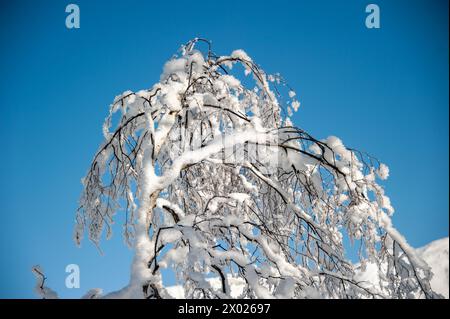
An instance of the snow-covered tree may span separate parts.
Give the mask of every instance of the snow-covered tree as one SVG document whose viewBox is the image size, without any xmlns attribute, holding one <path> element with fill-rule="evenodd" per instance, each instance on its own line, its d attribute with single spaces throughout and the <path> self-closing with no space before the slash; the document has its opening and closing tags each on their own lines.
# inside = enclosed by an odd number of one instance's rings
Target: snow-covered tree
<svg viewBox="0 0 450 319">
<path fill-rule="evenodd" d="M 394 211 L 378 180 L 385 180 L 389 174 L 388 167 L 365 153 L 346 147 L 340 139 L 332 136 L 320 141 L 293 124 L 290 118 L 299 106 L 296 94 L 279 74 L 269 75 L 242 50 L 237 50 L 226 56 L 218 56 L 213 52 L 209 41 L 197 38 L 183 45 L 179 53 L 165 64 L 159 82 L 149 89 L 136 92 L 127 91 L 115 98 L 103 126 L 104 142 L 97 152 L 83 181 L 84 188 L 76 217 L 75 240 L 79 245 L 84 233 L 98 246 L 103 235 L 111 236 L 115 213 L 125 213 L 123 235 L 127 244 L 133 247 L 134 253 L 129 283 L 126 287 L 103 297 L 144 298 L 169 298 L 160 269 L 170 267 L 174 270 L 187 298 L 231 298 L 230 279 L 239 278 L 245 284 L 240 298 L 439 298 L 430 287 L 431 271 L 393 226 L 390 218 Z M 346 255 L 345 236 L 359 245 L 359 262 L 356 266 Z M 377 281 L 366 282 L 360 275 L 369 264 Z M 40 295 L 46 297 L 42 275 L 38 271 Z M 221 282 L 218 286 L 205 279 L 214 276 Z M 89 297 L 99 297 L 97 290 Z"/>
</svg>

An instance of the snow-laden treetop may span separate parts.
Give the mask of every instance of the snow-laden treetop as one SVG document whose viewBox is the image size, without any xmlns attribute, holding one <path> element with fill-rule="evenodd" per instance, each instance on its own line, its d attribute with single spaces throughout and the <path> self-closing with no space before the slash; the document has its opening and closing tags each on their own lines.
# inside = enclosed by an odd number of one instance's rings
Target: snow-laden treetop
<svg viewBox="0 0 450 319">
<path fill-rule="evenodd" d="M 238 277 L 245 282 L 242 298 L 309 298 L 313 297 L 342 298 L 376 297 L 405 298 L 419 295 L 426 298 L 438 297 L 429 286 L 431 271 L 393 226 L 390 217 L 394 211 L 378 180 L 388 178 L 389 169 L 373 157 L 345 146 L 339 138 L 332 136 L 320 141 L 294 125 L 290 117 L 300 106 L 296 94 L 279 74 L 268 75 L 242 50 L 235 50 L 230 55 L 218 56 L 213 52 L 209 41 L 196 38 L 182 47 L 179 53 L 165 64 L 159 82 L 149 89 L 137 92 L 127 91 L 116 97 L 103 126 L 104 141 L 97 152 L 83 181 L 84 188 L 77 216 L 75 240 L 79 245 L 84 231 L 97 246 L 105 230 L 107 238 L 112 234 L 112 223 L 117 212 L 125 214 L 124 238 L 135 250 L 129 285 L 108 297 L 166 298 L 170 296 L 165 289 L 160 269 L 169 266 L 175 270 L 188 298 L 230 298 L 229 278 Z M 359 254 L 362 265 L 369 261 L 378 265 L 380 285 L 357 281 L 352 263 L 347 259 L 343 242 L 345 235 L 360 244 Z M 207 278 L 212 274 L 222 280 L 220 289 L 211 285 Z"/>
</svg>

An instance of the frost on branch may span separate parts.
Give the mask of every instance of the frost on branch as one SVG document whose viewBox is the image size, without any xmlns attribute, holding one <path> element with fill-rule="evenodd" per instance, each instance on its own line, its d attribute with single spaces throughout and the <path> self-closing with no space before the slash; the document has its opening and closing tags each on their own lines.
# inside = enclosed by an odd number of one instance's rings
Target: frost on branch
<svg viewBox="0 0 450 319">
<path fill-rule="evenodd" d="M 245 284 L 241 298 L 429 298 L 439 297 L 429 288 L 430 270 L 393 226 L 390 217 L 394 211 L 378 180 L 388 178 L 388 168 L 369 155 L 346 147 L 337 136 L 319 140 L 292 124 L 291 116 L 300 106 L 297 95 L 279 74 L 268 75 L 242 50 L 235 50 L 230 55 L 218 56 L 212 50 L 210 41 L 194 39 L 182 47 L 179 54 L 165 64 L 159 82 L 149 89 L 136 92 L 126 91 L 114 99 L 103 127 L 104 141 L 97 152 L 83 181 L 84 188 L 76 218 L 75 241 L 79 244 L 85 232 L 97 246 L 104 233 L 110 238 L 115 213 L 124 213 L 123 237 L 135 250 L 129 285 L 104 297 L 166 298 L 170 296 L 164 286 L 160 269 L 170 267 L 175 270 L 187 298 L 231 298 L 230 278 L 240 278 Z M 346 256 L 343 241 L 345 235 L 359 244 L 360 268 L 369 264 L 377 270 L 377 284 L 360 280 L 355 267 Z M 213 276 L 220 279 L 220 287 L 212 286 L 207 278 Z"/>
<path fill-rule="evenodd" d="M 57 293 L 44 285 L 47 278 L 46 278 L 42 269 L 39 265 L 37 265 L 32 267 L 32 271 L 36 278 L 36 282 L 35 291 L 42 299 L 57 299 L 58 297 Z"/>
</svg>

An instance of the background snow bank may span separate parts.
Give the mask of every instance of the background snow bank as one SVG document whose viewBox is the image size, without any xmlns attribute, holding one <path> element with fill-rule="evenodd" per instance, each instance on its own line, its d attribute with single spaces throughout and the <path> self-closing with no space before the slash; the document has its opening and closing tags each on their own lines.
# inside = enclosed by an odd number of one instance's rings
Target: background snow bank
<svg viewBox="0 0 450 319">
<path fill-rule="evenodd" d="M 433 290 L 443 295 L 447 298 L 449 298 L 449 238 L 447 237 L 442 239 L 436 240 L 425 246 L 421 248 L 417 249 L 417 251 L 421 258 L 425 260 L 430 267 L 431 267 L 434 274 L 433 278 L 431 280 L 431 285 Z"/>
</svg>

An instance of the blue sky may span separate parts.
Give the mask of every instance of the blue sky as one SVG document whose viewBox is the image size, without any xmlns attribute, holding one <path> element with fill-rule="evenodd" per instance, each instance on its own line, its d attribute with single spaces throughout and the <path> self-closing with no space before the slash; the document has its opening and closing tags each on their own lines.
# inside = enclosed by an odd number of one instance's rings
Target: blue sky
<svg viewBox="0 0 450 319">
<path fill-rule="evenodd" d="M 31 265 L 40 264 L 47 273 L 49 285 L 65 297 L 78 297 L 91 288 L 100 287 L 107 291 L 120 288 L 127 283 L 132 252 L 122 244 L 120 225 L 112 239 L 102 244 L 103 256 L 86 240 L 79 250 L 72 242 L 74 216 L 81 188 L 80 182 L 102 138 L 101 126 L 113 97 L 127 89 L 136 90 L 151 87 L 159 78 L 163 63 L 173 55 L 181 44 L 196 36 L 212 39 L 216 53 L 226 54 L 241 47 L 269 73 L 280 72 L 296 90 L 302 105 L 295 117 L 295 123 L 320 138 L 336 134 L 346 145 L 369 152 L 390 166 L 391 176 L 384 185 L 396 210 L 394 223 L 414 247 L 421 246 L 435 239 L 448 236 L 449 224 L 449 148 L 448 1 L 374 1 L 381 9 L 381 29 L 368 29 L 364 26 L 366 1 L 220 1 L 172 2 L 162 1 L 75 1 L 81 10 L 81 28 L 70 30 L 65 27 L 65 8 L 70 1 L 17 1 L 0 4 L 0 75 L 1 116 L 0 135 L 3 141 L 1 156 L 0 208 L 2 227 L 0 234 L 0 298 L 33 298 L 34 278 L 30 271 Z M 64 284 L 66 264 L 77 263 L 81 270 L 81 289 L 67 289 Z"/>
</svg>

